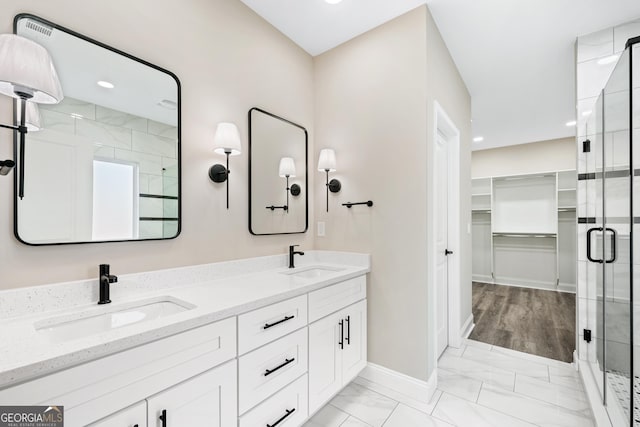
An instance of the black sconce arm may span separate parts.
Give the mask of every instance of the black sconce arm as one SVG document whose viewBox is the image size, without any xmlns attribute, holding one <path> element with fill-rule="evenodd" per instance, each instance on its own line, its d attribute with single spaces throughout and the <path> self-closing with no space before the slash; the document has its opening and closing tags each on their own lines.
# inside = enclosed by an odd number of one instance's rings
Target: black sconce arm
<svg viewBox="0 0 640 427">
<path fill-rule="evenodd" d="M 25 121 L 26 115 L 26 106 L 27 98 L 21 98 L 18 100 L 20 107 L 21 114 L 20 117 L 20 125 L 10 125 L 0 124 L 0 128 L 3 128 L 19 132 L 20 137 L 19 142 L 19 155 L 20 153 L 19 162 L 19 196 L 21 200 L 24 196 L 24 170 L 25 156 L 24 152 L 25 146 L 25 136 L 28 132 Z M 0 161 L 0 175 L 7 175 L 11 169 L 15 166 L 15 162 L 11 160 Z"/>
<path fill-rule="evenodd" d="M 266 209 L 271 209 L 269 210 L 273 211 L 277 209 L 283 209 L 284 211 L 288 211 L 288 206 L 286 205 L 281 206 L 277 206 L 271 205 L 273 206 L 266 206 Z"/>
</svg>

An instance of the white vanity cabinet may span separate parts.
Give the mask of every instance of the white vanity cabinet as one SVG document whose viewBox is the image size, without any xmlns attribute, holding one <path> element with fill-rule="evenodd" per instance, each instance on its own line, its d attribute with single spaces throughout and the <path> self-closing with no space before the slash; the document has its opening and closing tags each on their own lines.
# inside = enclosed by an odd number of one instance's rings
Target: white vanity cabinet
<svg viewBox="0 0 640 427">
<path fill-rule="evenodd" d="M 200 375 L 206 375 L 213 368 L 232 360 L 233 380 L 233 388 L 225 386 L 236 397 L 236 317 L 227 319 L 196 328 L 146 344 L 41 377 L 15 386 L 0 390 L 0 403 L 7 405 L 49 405 L 53 402 L 65 408 L 65 427 L 82 427 L 101 420 L 101 426 L 127 426 L 130 409 L 125 410 L 125 424 L 112 424 L 107 417 L 117 418 L 125 408 L 129 408 L 153 396 L 159 396 L 182 384 L 188 384 Z M 209 391 L 202 389 L 202 394 L 206 397 Z M 234 420 L 237 415 L 234 403 Z M 143 423 L 139 427 L 146 425 L 146 416 Z M 154 427 L 162 424 L 149 423 Z M 206 398 L 203 402 L 211 404 Z"/>
<path fill-rule="evenodd" d="M 236 406 L 237 402 L 236 379 L 237 365 L 235 360 L 220 367 L 213 369 L 156 394 L 137 404 L 116 413 L 90 425 L 92 427 L 168 427 L 191 426 L 224 427 L 236 427 L 237 419 Z"/>
<path fill-rule="evenodd" d="M 157 394 L 147 399 L 148 427 L 171 427 L 194 426 L 221 427 L 237 427 L 237 383 L 236 379 L 237 365 L 235 360 L 222 366 L 206 372 Z"/>
<path fill-rule="evenodd" d="M 89 427 L 147 427 L 147 408 L 146 401 L 143 401 L 131 406 L 101 420 L 95 423 L 90 424 Z"/>
<path fill-rule="evenodd" d="M 365 280 L 364 276 L 317 291 L 316 295 L 310 293 L 310 312 L 325 313 L 333 309 L 334 313 L 320 319 L 309 325 L 309 413 L 313 414 L 349 382 L 354 379 L 366 365 L 367 356 L 367 316 Z M 346 307 L 345 304 L 359 298 L 360 301 Z"/>
<path fill-rule="evenodd" d="M 191 426 L 224 427 L 299 427 L 324 404 L 359 374 L 366 364 L 367 336 L 366 277 L 362 275 L 245 312 L 230 313 L 230 317 L 110 354 L 15 385 L 0 390 L 0 402 L 4 405 L 64 405 L 65 427 L 182 427 Z"/>
</svg>

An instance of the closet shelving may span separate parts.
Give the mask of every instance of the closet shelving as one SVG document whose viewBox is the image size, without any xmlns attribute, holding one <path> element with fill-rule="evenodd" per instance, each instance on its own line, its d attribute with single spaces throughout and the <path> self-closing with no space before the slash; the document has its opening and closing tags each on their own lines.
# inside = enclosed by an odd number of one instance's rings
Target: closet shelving
<svg viewBox="0 0 640 427">
<path fill-rule="evenodd" d="M 576 175 L 574 170 L 531 174 L 491 177 L 472 179 L 473 281 L 567 291 L 575 291 L 575 270 L 574 266 L 576 241 Z"/>
</svg>

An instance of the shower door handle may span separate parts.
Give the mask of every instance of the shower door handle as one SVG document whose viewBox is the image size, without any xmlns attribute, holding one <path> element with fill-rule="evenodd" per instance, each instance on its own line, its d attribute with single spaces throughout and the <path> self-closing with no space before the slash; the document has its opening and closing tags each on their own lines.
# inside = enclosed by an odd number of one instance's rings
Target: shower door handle
<svg viewBox="0 0 640 427">
<path fill-rule="evenodd" d="M 609 228 L 608 227 L 604 230 L 612 232 L 611 233 L 611 258 L 606 260 L 606 263 L 614 263 L 617 259 L 617 242 L 618 238 L 617 233 L 615 229 Z"/>
<path fill-rule="evenodd" d="M 601 259 L 596 259 L 592 258 L 591 253 L 592 246 L 591 244 L 592 238 L 591 236 L 594 231 L 597 231 L 602 232 L 604 228 L 600 227 L 595 227 L 595 228 L 588 229 L 586 238 L 587 242 L 587 252 L 586 250 L 587 259 L 592 262 L 597 263 L 601 263 L 605 262 Z"/>
</svg>

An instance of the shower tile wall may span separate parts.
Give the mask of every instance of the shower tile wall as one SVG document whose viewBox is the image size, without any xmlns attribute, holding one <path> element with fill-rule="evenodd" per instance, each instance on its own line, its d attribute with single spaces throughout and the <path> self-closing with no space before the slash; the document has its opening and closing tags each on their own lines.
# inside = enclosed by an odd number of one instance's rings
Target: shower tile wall
<svg viewBox="0 0 640 427">
<path fill-rule="evenodd" d="M 601 91 L 605 86 L 628 39 L 640 35 L 640 19 L 625 24 L 577 38 L 576 44 L 577 100 L 577 166 L 579 175 L 598 173 L 597 165 L 602 165 L 602 142 L 595 137 L 596 131 L 594 124 L 588 122 L 590 113 L 595 110 L 595 104 Z M 584 179 L 578 182 L 577 191 L 578 207 L 578 283 L 577 298 L 578 310 L 578 357 L 596 366 L 598 353 L 596 336 L 590 345 L 583 340 L 583 329 L 589 328 L 595 336 L 602 325 L 596 325 L 597 303 L 597 288 L 602 286 L 596 271 L 596 264 L 586 261 L 586 231 L 592 227 L 596 217 L 602 217 L 602 208 L 596 205 L 597 191 L 596 185 L 602 185 L 602 181 L 594 179 Z M 617 228 L 621 237 L 619 262 L 609 268 L 609 273 L 616 277 L 607 279 L 607 365 L 610 370 L 624 372 L 629 364 L 628 342 L 629 320 L 629 279 L 622 280 L 629 276 L 629 247 L 624 245 L 624 236 L 629 236 L 629 227 L 618 223 Z M 629 133 L 626 123 L 617 123 L 609 116 L 608 129 L 623 129 L 617 132 L 606 132 L 606 146 L 608 150 L 605 154 L 609 167 L 625 169 L 628 165 L 626 157 L 628 153 Z M 629 208 L 623 205 L 628 198 L 628 189 L 624 182 L 608 180 L 606 184 L 608 215 L 619 209 L 626 213 Z M 583 142 L 586 138 L 591 141 L 591 152 L 583 153 Z M 640 324 L 636 324 L 634 342 L 640 343 Z M 640 314 L 634 303 L 634 320 L 638 323 Z M 609 84 L 610 99 L 617 93 Z M 640 372 L 640 366 L 636 363 L 635 372 Z M 635 126 L 640 125 L 640 120 L 634 119 Z M 633 95 L 640 96 L 636 88 Z M 640 240 L 636 239 L 636 251 Z M 640 268 L 634 268 L 635 276 Z M 639 150 L 634 150 L 634 158 Z"/>
<path fill-rule="evenodd" d="M 98 105 L 67 97 L 60 103 L 51 105 L 40 104 L 42 126 L 46 130 L 84 138 L 94 146 L 94 158 L 122 160 L 137 163 L 139 168 L 139 193 L 144 194 L 174 196 L 178 197 L 177 127 L 114 110 Z M 139 217 L 174 218 L 178 216 L 178 204 L 176 200 L 141 197 L 139 201 Z M 173 237 L 177 231 L 177 221 L 139 221 L 139 238 Z"/>
</svg>

